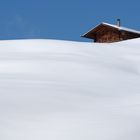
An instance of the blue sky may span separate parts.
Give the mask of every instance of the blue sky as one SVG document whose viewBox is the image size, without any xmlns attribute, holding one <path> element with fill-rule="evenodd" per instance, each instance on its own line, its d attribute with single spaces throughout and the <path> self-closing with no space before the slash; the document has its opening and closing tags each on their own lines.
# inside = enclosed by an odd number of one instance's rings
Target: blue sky
<svg viewBox="0 0 140 140">
<path fill-rule="evenodd" d="M 91 41 L 84 39 L 79 36 L 84 33 L 101 22 L 108 22 L 114 24 L 116 23 L 116 19 L 119 18 L 122 20 L 123 27 L 124 26 L 140 30 L 140 20 L 139 16 L 140 10 L 140 1 L 136 0 L 130 1 L 132 0 L 0 0 L 0 39 L 5 39 L 38 38 L 60 39 L 64 40 L 87 41 Z"/>
</svg>

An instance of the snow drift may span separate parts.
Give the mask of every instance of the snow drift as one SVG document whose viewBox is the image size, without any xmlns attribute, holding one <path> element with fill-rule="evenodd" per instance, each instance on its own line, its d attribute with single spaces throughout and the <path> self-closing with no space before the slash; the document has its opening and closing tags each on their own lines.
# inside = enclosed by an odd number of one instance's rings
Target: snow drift
<svg viewBox="0 0 140 140">
<path fill-rule="evenodd" d="M 132 39 L 134 40 L 125 41 L 118 43 L 105 44 L 91 43 L 84 43 L 67 41 L 47 40 L 26 40 L 4 41 L 0 41 L 0 139 L 3 140 L 140 140 L 140 39 Z"/>
</svg>

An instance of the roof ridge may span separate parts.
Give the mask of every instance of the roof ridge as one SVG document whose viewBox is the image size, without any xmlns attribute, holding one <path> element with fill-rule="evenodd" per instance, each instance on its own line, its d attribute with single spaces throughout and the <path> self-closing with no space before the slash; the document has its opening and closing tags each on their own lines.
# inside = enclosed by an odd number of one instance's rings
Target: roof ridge
<svg viewBox="0 0 140 140">
<path fill-rule="evenodd" d="M 129 28 L 122 26 L 117 26 L 117 25 L 104 22 L 100 23 L 104 25 L 105 25 L 116 28 L 120 30 L 131 32 L 140 34 L 140 31 L 130 28 Z"/>
</svg>

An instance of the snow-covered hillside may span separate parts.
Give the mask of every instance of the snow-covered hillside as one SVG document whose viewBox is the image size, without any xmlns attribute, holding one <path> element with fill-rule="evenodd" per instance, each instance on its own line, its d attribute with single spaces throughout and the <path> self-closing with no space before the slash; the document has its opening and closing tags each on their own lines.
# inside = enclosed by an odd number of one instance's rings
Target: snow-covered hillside
<svg viewBox="0 0 140 140">
<path fill-rule="evenodd" d="M 51 40 L 27 40 L 5 41 L 0 41 L 0 140 L 140 140 L 140 39 L 136 39 L 117 43 L 106 44 L 86 43 Z"/>
</svg>

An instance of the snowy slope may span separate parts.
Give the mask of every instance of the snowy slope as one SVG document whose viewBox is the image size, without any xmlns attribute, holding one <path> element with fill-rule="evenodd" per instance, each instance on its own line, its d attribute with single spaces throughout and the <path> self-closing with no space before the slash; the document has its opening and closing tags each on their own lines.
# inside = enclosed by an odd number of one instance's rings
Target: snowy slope
<svg viewBox="0 0 140 140">
<path fill-rule="evenodd" d="M 72 42 L 68 41 L 46 40 L 26 40 L 4 41 L 0 41 L 0 140 L 140 140 L 140 39 L 135 39 L 118 43 L 105 44 Z"/>
</svg>

